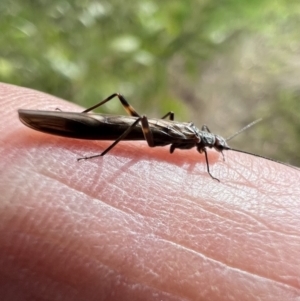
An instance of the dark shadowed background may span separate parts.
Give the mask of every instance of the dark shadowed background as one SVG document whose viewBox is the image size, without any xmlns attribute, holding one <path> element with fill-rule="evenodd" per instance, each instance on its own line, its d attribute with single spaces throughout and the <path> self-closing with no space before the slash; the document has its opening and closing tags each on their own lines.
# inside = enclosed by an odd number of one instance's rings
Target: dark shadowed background
<svg viewBox="0 0 300 301">
<path fill-rule="evenodd" d="M 226 1 L 210 0 L 172 1 L 149 0 L 69 1 L 23 0 L 7 1 L 0 1 L 0 81 L 32 88 L 52 94 L 88 107 L 114 92 L 121 92 L 138 111 L 151 117 L 158 117 L 171 110 L 175 112 L 176 119 L 182 121 L 193 121 L 199 128 L 205 122 L 213 132 L 227 137 L 255 119 L 262 117 L 262 122 L 232 140 L 230 146 L 294 164 L 300 165 L 300 10 L 300 0 L 232 0 Z M 121 106 L 116 99 L 103 107 L 102 112 L 116 114 L 125 114 Z"/>
</svg>

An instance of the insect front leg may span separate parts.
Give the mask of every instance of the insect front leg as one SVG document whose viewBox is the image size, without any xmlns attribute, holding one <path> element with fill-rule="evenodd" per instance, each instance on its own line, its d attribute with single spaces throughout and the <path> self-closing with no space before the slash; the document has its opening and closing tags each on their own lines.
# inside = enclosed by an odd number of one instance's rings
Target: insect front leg
<svg viewBox="0 0 300 301">
<path fill-rule="evenodd" d="M 201 129 L 203 131 L 211 133 L 211 132 L 207 126 L 205 125 L 203 125 Z"/>
<path fill-rule="evenodd" d="M 217 180 L 219 183 L 220 181 L 220 180 L 213 176 L 210 171 L 209 166 L 209 164 L 207 152 L 206 148 L 205 147 L 200 150 L 199 149 L 197 150 L 201 153 L 202 152 L 204 152 L 206 161 L 207 169 L 208 174 L 210 175 L 212 179 Z"/>
<path fill-rule="evenodd" d="M 206 132 L 211 133 L 211 132 L 207 126 L 205 125 L 203 125 L 201 129 L 202 131 Z M 215 146 L 215 150 L 216 149 L 222 154 L 223 160 L 224 161 L 225 161 L 225 157 L 223 151 L 221 149 L 217 149 Z M 214 135 L 215 137 L 217 136 L 215 135 Z"/>
<path fill-rule="evenodd" d="M 119 99 L 122 105 L 126 111 L 129 115 L 137 117 L 141 117 L 136 111 L 121 94 L 117 93 L 114 93 L 99 103 L 83 111 L 82 113 L 86 113 L 91 111 L 98 107 L 102 106 L 102 105 L 116 97 Z"/>
</svg>

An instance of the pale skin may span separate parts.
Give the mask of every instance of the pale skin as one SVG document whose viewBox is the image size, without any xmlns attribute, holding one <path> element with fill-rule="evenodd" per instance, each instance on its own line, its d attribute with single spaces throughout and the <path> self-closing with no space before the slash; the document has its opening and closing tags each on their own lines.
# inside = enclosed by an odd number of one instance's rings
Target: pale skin
<svg viewBox="0 0 300 301">
<path fill-rule="evenodd" d="M 250 155 L 235 153 L 231 151 L 224 152 L 225 163 L 220 154 L 209 150 L 211 173 L 221 181 L 215 181 L 207 174 L 204 155 L 192 150 L 177 150 L 171 155 L 168 147 L 149 148 L 146 142 L 122 142 L 103 157 L 77 163 L 76 158 L 100 153 L 112 142 L 88 141 L 63 138 L 37 132 L 26 127 L 18 120 L 17 109 L 54 110 L 58 107 L 64 111 L 81 111 L 75 105 L 36 91 L 3 84 L 0 87 L 1 118 L 0 203 L 0 290 L 1 300 L 126 300 L 300 300 L 300 171 Z"/>
</svg>

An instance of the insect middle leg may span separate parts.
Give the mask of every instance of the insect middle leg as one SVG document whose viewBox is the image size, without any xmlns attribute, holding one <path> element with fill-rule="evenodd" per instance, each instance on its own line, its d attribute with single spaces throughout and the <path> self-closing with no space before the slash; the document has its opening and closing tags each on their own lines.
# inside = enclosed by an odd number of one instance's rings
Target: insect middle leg
<svg viewBox="0 0 300 301">
<path fill-rule="evenodd" d="M 169 112 L 162 117 L 160 118 L 162 119 L 166 119 L 168 116 L 169 118 L 168 119 L 174 121 L 175 116 L 174 112 L 171 111 Z"/>
</svg>

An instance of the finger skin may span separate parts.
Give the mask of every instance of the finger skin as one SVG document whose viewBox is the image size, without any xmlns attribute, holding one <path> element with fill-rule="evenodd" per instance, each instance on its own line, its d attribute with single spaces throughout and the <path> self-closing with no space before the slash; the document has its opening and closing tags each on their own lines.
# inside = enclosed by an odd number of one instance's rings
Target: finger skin
<svg viewBox="0 0 300 301">
<path fill-rule="evenodd" d="M 298 300 L 300 293 L 300 172 L 280 164 L 244 154 L 225 152 L 225 163 L 217 152 L 209 151 L 210 168 L 213 175 L 220 179 L 220 184 L 207 175 L 204 156 L 193 150 L 185 151 L 177 150 L 171 155 L 168 148 L 149 148 L 145 142 L 122 142 L 104 157 L 77 163 L 76 158 L 99 153 L 112 142 L 86 141 L 58 137 L 34 131 L 26 127 L 18 120 L 17 108 L 46 110 L 81 111 L 75 105 L 33 90 L 2 84 L 0 88 L 1 107 L 0 136 L 0 294 L 4 300 L 220 300 Z"/>
</svg>

